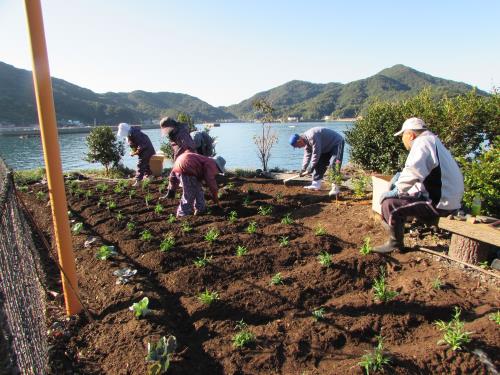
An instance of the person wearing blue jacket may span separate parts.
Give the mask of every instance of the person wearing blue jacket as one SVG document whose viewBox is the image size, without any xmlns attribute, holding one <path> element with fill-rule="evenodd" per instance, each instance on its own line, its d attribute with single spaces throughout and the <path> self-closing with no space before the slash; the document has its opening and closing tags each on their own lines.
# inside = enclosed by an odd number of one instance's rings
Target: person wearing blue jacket
<svg viewBox="0 0 500 375">
<path fill-rule="evenodd" d="M 342 163 L 344 146 L 345 142 L 343 136 L 333 130 L 323 127 L 314 127 L 299 135 L 294 133 L 289 140 L 289 144 L 295 148 L 304 148 L 304 155 L 300 175 L 312 174 L 312 184 L 304 188 L 314 190 L 320 190 L 323 177 L 328 167 L 333 168 L 337 162 Z M 329 195 L 334 195 L 338 193 L 337 191 Z"/>
<path fill-rule="evenodd" d="M 394 176 L 391 186 L 391 190 L 383 194 L 380 198 L 383 222 L 389 234 L 389 239 L 384 245 L 375 247 L 373 251 L 377 253 L 387 253 L 404 247 L 404 224 L 406 217 L 414 217 L 433 220 L 453 213 L 460 208 L 464 189 L 463 177 L 457 163 L 436 135 L 429 131 L 425 123 L 422 119 L 414 117 L 408 119 L 404 122 L 401 130 L 393 136 L 402 136 L 402 141 L 409 153 L 402 171 Z"/>
<path fill-rule="evenodd" d="M 136 127 L 133 127 L 126 123 L 119 123 L 117 137 L 120 138 L 126 138 L 131 149 L 130 156 L 138 156 L 138 160 L 134 186 L 135 186 L 144 178 L 149 178 L 152 174 L 150 167 L 150 159 L 155 154 L 155 150 L 149 137 Z"/>
</svg>

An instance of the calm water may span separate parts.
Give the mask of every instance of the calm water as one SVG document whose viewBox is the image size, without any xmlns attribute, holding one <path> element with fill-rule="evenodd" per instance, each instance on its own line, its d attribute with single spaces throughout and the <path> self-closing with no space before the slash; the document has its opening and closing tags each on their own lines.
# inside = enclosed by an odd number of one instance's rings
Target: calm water
<svg viewBox="0 0 500 375">
<path fill-rule="evenodd" d="M 227 160 L 226 167 L 231 169 L 238 168 L 247 168 L 251 169 L 260 168 L 260 164 L 253 141 L 254 135 L 259 135 L 261 131 L 261 125 L 257 123 L 228 123 L 216 128 L 211 129 L 210 134 L 217 137 L 216 152 Z M 330 122 L 328 123 L 294 123 L 272 124 L 272 128 L 278 134 L 278 143 L 273 147 L 269 164 L 270 168 L 275 167 L 286 169 L 300 169 L 303 152 L 303 149 L 293 149 L 288 143 L 289 136 L 294 133 L 300 133 L 314 126 L 324 126 L 335 130 L 342 134 L 352 124 L 343 122 Z M 35 135 L 25 139 L 14 136 L 0 136 L 0 155 L 10 167 L 20 170 L 44 167 L 41 139 Z M 99 164 L 92 164 L 82 160 L 87 151 L 85 140 L 87 134 L 59 134 L 60 139 L 63 168 L 66 171 L 80 169 L 102 168 Z M 159 130 L 149 129 L 144 131 L 150 138 L 158 151 L 162 140 Z M 124 164 L 134 169 L 138 158 L 133 158 L 128 155 L 129 149 L 126 145 L 126 154 L 123 160 Z M 347 144 L 344 153 L 344 164 L 349 160 L 349 148 Z"/>
</svg>

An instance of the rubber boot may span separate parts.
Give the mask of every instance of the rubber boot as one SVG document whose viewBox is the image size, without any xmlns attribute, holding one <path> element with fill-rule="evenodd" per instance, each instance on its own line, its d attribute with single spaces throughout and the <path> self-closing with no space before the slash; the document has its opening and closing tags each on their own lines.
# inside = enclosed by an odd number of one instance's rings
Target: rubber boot
<svg viewBox="0 0 500 375">
<path fill-rule="evenodd" d="M 387 230 L 389 235 L 389 240 L 383 245 L 375 247 L 372 251 L 376 253 L 382 254 L 389 253 L 395 250 L 401 250 L 404 248 L 404 244 L 403 240 L 404 236 L 404 226 L 403 222 L 396 222 L 394 226 L 389 225 L 384 222 L 384 226 Z"/>
</svg>

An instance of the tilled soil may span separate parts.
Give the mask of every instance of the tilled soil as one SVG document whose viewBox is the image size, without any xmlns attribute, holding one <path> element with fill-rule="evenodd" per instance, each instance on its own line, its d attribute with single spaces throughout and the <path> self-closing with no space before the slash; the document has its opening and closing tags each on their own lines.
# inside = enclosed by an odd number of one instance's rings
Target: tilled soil
<svg viewBox="0 0 500 375">
<path fill-rule="evenodd" d="M 112 192 L 117 183 L 107 182 L 109 189 L 103 193 L 96 191 L 97 181 L 82 181 L 79 187 L 93 192 L 89 198 L 69 194 L 69 205 L 75 221 L 84 223 L 84 230 L 73 238 L 81 296 L 94 318 L 63 320 L 61 311 L 50 313 L 52 319 L 65 327 L 63 331 L 51 330 L 53 373 L 107 374 L 144 374 L 148 370 L 145 360 L 147 343 L 165 335 L 175 335 L 179 345 L 168 372 L 174 374 L 363 374 L 358 364 L 364 354 L 375 347 L 379 335 L 383 337 L 386 354 L 391 360 L 385 372 L 393 374 L 493 374 L 474 351 L 479 349 L 493 362 L 492 366 L 500 367 L 500 328 L 488 318 L 499 306 L 498 283 L 417 251 L 380 256 L 375 254 L 361 255 L 359 250 L 366 236 L 376 245 L 384 240 L 382 228 L 372 217 L 370 200 L 353 198 L 349 191 L 343 191 L 338 199 L 330 199 L 325 192 L 308 192 L 299 186 L 287 187 L 273 180 L 225 178 L 221 209 L 211 207 L 211 213 L 169 221 L 169 214 L 175 214 L 177 199 L 160 201 L 159 182 L 152 183 L 147 190 L 137 189 L 137 194 L 130 199 L 128 186 L 122 193 Z M 450 321 L 455 305 L 461 308 L 466 331 L 472 332 L 472 341 L 462 350 L 454 351 L 436 343 L 443 337 L 433 323 L 439 319 Z M 45 188 L 38 185 L 22 196 L 46 235 L 50 235 L 50 210 L 45 201 L 36 199 L 36 192 Z M 374 301 L 372 286 L 382 269 L 386 271 L 389 288 L 399 293 L 393 300 L 385 303 Z M 242 319 L 257 339 L 248 347 L 237 349 L 231 344 L 236 325 Z M 417 243 L 436 248 L 446 248 L 449 239 L 434 233 L 421 238 L 413 231 L 415 237 L 406 236 L 408 250 Z M 145 296 L 149 297 L 151 314 L 137 320 L 128 308 Z M 125 267 L 136 269 L 138 273 L 125 285 L 117 284 L 112 272 Z M 107 261 L 98 260 L 94 255 L 102 244 L 114 245 L 119 254 Z M 220 298 L 207 307 L 197 297 L 205 290 L 217 292 Z M 167 252 L 160 251 L 160 243 L 167 234 L 175 238 L 175 246 Z M 320 252 L 332 254 L 332 264 L 327 268 L 318 262 Z M 218 230 L 219 237 L 211 245 L 203 238 L 210 229 Z M 206 267 L 196 267 L 193 261 L 205 255 L 212 258 Z M 139 239 L 143 230 L 149 230 L 154 238 L 150 242 Z M 281 273 L 283 285 L 270 285 L 271 277 Z M 311 312 L 324 308 L 324 317 L 316 321 Z M 272 213 L 266 217 L 259 213 L 259 207 L 272 207 Z M 237 246 L 245 246 L 249 251 L 243 256 L 235 255 Z M 288 213 L 295 221 L 291 224 L 282 224 L 281 219 Z M 256 223 L 256 233 L 250 234 L 245 230 L 252 221 Z M 237 220 L 231 224 L 228 219 L 230 211 L 237 211 Z M 95 236 L 98 240 L 86 248 L 83 241 Z M 154 213 L 156 203 L 163 205 L 163 213 Z M 439 289 L 432 286 L 437 278 L 443 283 Z M 143 198 L 150 193 L 152 198 L 147 207 Z M 112 201 L 118 206 L 108 210 L 105 204 Z M 129 222 L 137 224 L 135 230 L 126 229 Z M 287 236 L 288 246 L 279 245 Z M 316 235 L 321 226 L 326 234 Z"/>
</svg>

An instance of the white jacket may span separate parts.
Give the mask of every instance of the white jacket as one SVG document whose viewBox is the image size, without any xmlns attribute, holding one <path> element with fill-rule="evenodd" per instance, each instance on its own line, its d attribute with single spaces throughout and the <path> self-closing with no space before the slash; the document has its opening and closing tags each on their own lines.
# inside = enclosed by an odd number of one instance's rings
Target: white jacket
<svg viewBox="0 0 500 375">
<path fill-rule="evenodd" d="M 439 209 L 448 210 L 452 210 L 460 208 L 464 190 L 463 177 L 459 168 L 455 160 L 436 135 L 429 131 L 425 131 L 415 138 L 412 145 L 403 170 L 396 184 L 399 196 L 417 195 L 419 192 L 426 198 L 432 201 L 433 206 Z"/>
</svg>

